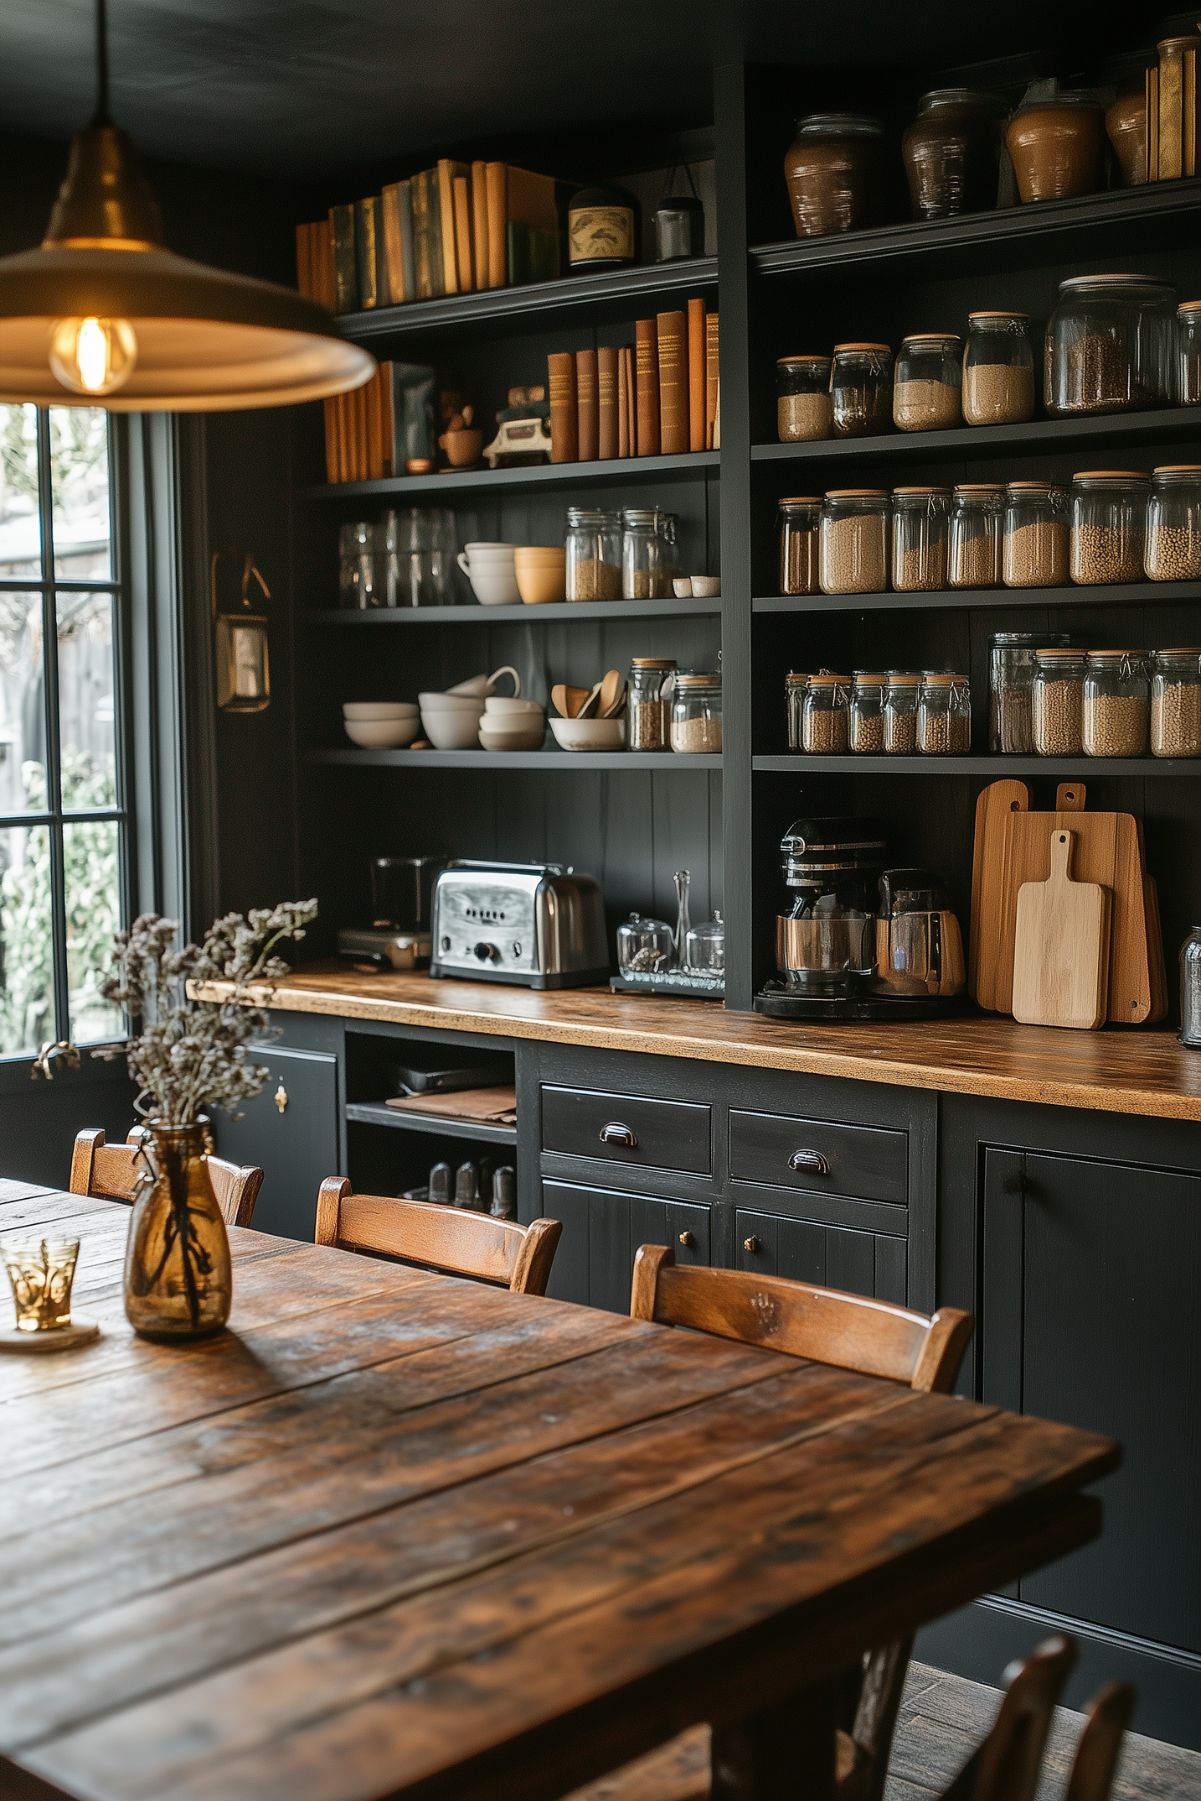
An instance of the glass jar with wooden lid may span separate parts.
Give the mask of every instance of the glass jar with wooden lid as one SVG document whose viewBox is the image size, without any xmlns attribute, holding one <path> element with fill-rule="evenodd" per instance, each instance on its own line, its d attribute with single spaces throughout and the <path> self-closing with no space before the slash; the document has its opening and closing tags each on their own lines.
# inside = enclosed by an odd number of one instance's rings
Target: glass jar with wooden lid
<svg viewBox="0 0 1201 1801">
<path fill-rule="evenodd" d="M 1073 478 L 1070 496 L 1069 568 L 1072 582 L 1082 585 L 1139 582 L 1143 569 L 1149 477 L 1145 472 L 1097 470 L 1078 472 Z"/>
<path fill-rule="evenodd" d="M 848 740 L 850 752 L 861 754 L 881 754 L 884 750 L 884 705 L 889 673 L 881 671 L 854 671 L 852 677 L 848 713 Z"/>
<path fill-rule="evenodd" d="M 631 659 L 628 681 L 627 720 L 627 744 L 631 750 L 664 751 L 670 748 L 670 717 L 672 688 L 677 666 L 673 658 L 637 657 Z"/>
<path fill-rule="evenodd" d="M 1053 417 L 1141 410 L 1166 404 L 1174 391 L 1176 296 L 1171 285 L 1152 276 L 1124 272 L 1072 277 L 1060 283 L 1057 303 L 1048 321 L 1044 344 L 1044 404 Z"/>
<path fill-rule="evenodd" d="M 831 355 L 806 354 L 777 358 L 777 431 L 779 442 L 792 442 L 822 440 L 832 436 L 832 402 L 830 393 Z"/>
<path fill-rule="evenodd" d="M 849 677 L 824 670 L 810 676 L 804 699 L 802 731 L 802 749 L 809 754 L 845 754 L 848 747 L 848 727 Z"/>
<path fill-rule="evenodd" d="M 785 677 L 787 746 L 789 750 L 801 750 L 803 742 L 803 714 L 805 694 L 811 673 L 789 671 Z"/>
<path fill-rule="evenodd" d="M 820 522 L 819 579 L 822 592 L 829 594 L 878 593 L 888 589 L 890 496 L 887 490 L 859 488 L 828 491 L 823 502 Z"/>
<path fill-rule="evenodd" d="M 1197 647 L 1159 649 L 1154 652 L 1152 660 L 1150 746 L 1153 756 L 1165 758 L 1201 758 L 1201 648 Z"/>
<path fill-rule="evenodd" d="M 816 113 L 798 120 L 796 135 L 784 158 L 784 172 L 797 237 L 802 239 L 852 231 L 874 224 L 881 213 L 885 188 L 883 125 L 879 118 L 857 113 Z"/>
<path fill-rule="evenodd" d="M 971 731 L 970 688 L 966 677 L 956 672 L 928 671 L 923 674 L 918 698 L 917 721 L 917 750 L 922 755 L 966 755 L 970 751 Z"/>
<path fill-rule="evenodd" d="M 1083 91 L 1062 90 L 1054 95 L 1033 99 L 1019 106 L 1010 119 L 1005 136 L 1022 204 L 1054 199 L 1072 198 L 1098 191 L 1104 184 L 1105 143 L 1102 111 L 1093 94 Z"/>
<path fill-rule="evenodd" d="M 904 131 L 901 144 L 914 218 L 941 219 L 989 209 L 996 205 L 1004 102 L 999 96 L 960 87 L 931 90 L 920 98 L 917 116 Z"/>
<path fill-rule="evenodd" d="M 892 586 L 899 592 L 945 589 L 947 583 L 947 554 L 950 493 L 945 487 L 906 486 L 892 490 Z"/>
<path fill-rule="evenodd" d="M 989 483 L 959 484 L 953 489 L 948 530 L 948 584 L 952 589 L 998 587 L 1001 579 L 1002 522 L 1005 508 L 1005 490 L 1003 484 Z"/>
<path fill-rule="evenodd" d="M 893 422 L 902 431 L 922 431 L 951 429 L 961 424 L 962 342 L 957 334 L 945 332 L 908 334 L 903 340 L 897 356 L 893 386 Z"/>
<path fill-rule="evenodd" d="M 566 509 L 565 556 L 566 599 L 570 602 L 594 602 L 620 599 L 622 591 L 622 528 L 620 512 L 573 506 Z"/>
<path fill-rule="evenodd" d="M 1181 405 L 1201 405 L 1201 299 L 1179 303 L 1176 316 L 1176 392 Z"/>
<path fill-rule="evenodd" d="M 976 426 L 1026 422 L 1034 415 L 1034 361 L 1029 315 L 1019 311 L 989 309 L 970 312 L 963 358 L 962 409 L 965 422 Z"/>
<path fill-rule="evenodd" d="M 993 633 L 990 642 L 989 674 L 990 678 L 990 752 L 1007 754 L 1031 754 L 1034 749 L 1033 723 L 1033 688 L 1039 651 L 1044 648 L 1069 646 L 1071 640 L 1067 634 L 1005 631 Z"/>
<path fill-rule="evenodd" d="M 1062 586 L 1067 582 L 1068 562 L 1067 494 L 1065 490 L 1051 483 L 1024 480 L 1007 483 L 1002 554 L 1002 580 L 1006 587 Z"/>
<path fill-rule="evenodd" d="M 886 754 L 913 755 L 917 750 L 917 710 L 922 677 L 918 671 L 889 671 L 884 700 L 884 747 Z"/>
<path fill-rule="evenodd" d="M 1083 748 L 1083 698 L 1086 652 L 1061 644 L 1040 647 L 1035 653 L 1035 663 L 1031 694 L 1031 716 L 1033 748 L 1037 755 L 1065 757 L 1080 756 Z"/>
<path fill-rule="evenodd" d="M 784 497 L 779 503 L 779 564 L 780 592 L 784 595 L 806 595 L 819 592 L 819 526 L 823 498 L 819 496 Z"/>
<path fill-rule="evenodd" d="M 1088 651 L 1086 658 L 1083 705 L 1082 742 L 1086 756 L 1130 758 L 1146 755 L 1149 747 L 1150 704 L 1148 661 L 1143 650 L 1121 648 Z"/>
<path fill-rule="evenodd" d="M 713 754 L 722 750 L 722 678 L 719 672 L 682 672 L 676 676 L 671 716 L 670 739 L 672 751 L 684 754 Z"/>
<path fill-rule="evenodd" d="M 1201 465 L 1161 465 L 1153 470 L 1148 505 L 1145 551 L 1145 573 L 1151 581 L 1201 580 Z"/>
<path fill-rule="evenodd" d="M 831 380 L 832 428 L 834 437 L 851 437 L 881 434 L 888 431 L 891 417 L 892 379 L 892 351 L 887 344 L 862 341 L 835 344 L 832 360 Z"/>
</svg>

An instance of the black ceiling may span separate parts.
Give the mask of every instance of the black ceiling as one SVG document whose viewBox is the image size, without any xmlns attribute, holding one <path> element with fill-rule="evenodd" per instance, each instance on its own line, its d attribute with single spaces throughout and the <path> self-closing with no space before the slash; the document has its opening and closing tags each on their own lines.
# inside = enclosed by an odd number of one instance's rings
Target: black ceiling
<svg viewBox="0 0 1201 1801">
<path fill-rule="evenodd" d="M 715 50 L 744 48 L 757 60 L 931 67 L 1054 36 L 1062 40 L 1089 15 L 1086 7 L 1022 0 L 984 6 L 965 0 L 749 0 L 405 0 L 109 0 L 115 114 L 148 153 L 194 163 L 282 176 L 328 175 L 441 145 L 523 134 L 522 125 L 551 134 L 659 116 L 670 123 L 708 117 L 710 69 Z M 65 137 L 88 117 L 93 93 L 91 0 L 0 0 L 0 127 Z M 1127 14 L 1127 36 L 1147 37 L 1155 21 L 1136 4 Z"/>
</svg>

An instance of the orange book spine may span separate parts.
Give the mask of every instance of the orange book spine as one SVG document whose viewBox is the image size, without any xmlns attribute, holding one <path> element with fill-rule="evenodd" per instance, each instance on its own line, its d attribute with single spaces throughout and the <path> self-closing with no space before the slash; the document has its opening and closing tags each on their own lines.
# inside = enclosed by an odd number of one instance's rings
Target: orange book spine
<svg viewBox="0 0 1201 1801">
<path fill-rule="evenodd" d="M 622 347 L 618 350 L 617 381 L 618 446 L 617 451 L 618 458 L 625 458 L 631 455 L 628 436 L 628 405 L 626 349 Z"/>
<path fill-rule="evenodd" d="M 456 253 L 459 287 L 461 292 L 471 292 L 475 290 L 473 247 L 472 242 L 472 214 L 468 178 L 455 175 L 453 183 L 453 198 Z"/>
<path fill-rule="evenodd" d="M 714 433 L 719 385 L 719 314 L 707 313 L 705 321 L 705 439 L 704 448 L 711 449 L 715 447 Z"/>
<path fill-rule="evenodd" d="M 635 364 L 636 407 L 636 455 L 641 456 L 658 455 L 660 450 L 659 381 L 656 322 L 651 319 L 636 321 Z"/>
<path fill-rule="evenodd" d="M 628 455 L 632 457 L 636 454 L 636 383 L 633 346 L 628 345 L 623 348 L 626 371 L 626 404 Z"/>
<path fill-rule="evenodd" d="M 488 287 L 497 288 L 506 286 L 507 268 L 507 248 L 506 241 L 507 219 L 507 187 L 506 164 L 491 161 L 485 168 L 488 247 Z"/>
<path fill-rule="evenodd" d="M 548 393 L 550 409 L 551 448 L 550 459 L 553 464 L 576 462 L 579 456 L 575 357 L 573 352 L 548 354 Z"/>
<path fill-rule="evenodd" d="M 599 447 L 598 430 L 598 385 L 597 354 L 595 350 L 588 349 L 576 352 L 576 379 L 578 454 L 581 461 L 597 460 Z"/>
<path fill-rule="evenodd" d="M 694 298 L 687 302 L 687 338 L 689 406 L 689 449 L 694 452 L 704 450 L 706 446 L 705 408 L 706 404 L 706 354 L 705 327 L 706 313 L 704 299 Z"/>
<path fill-rule="evenodd" d="M 659 439 L 660 454 L 676 455 L 688 452 L 690 444 L 689 417 L 689 393 L 686 348 L 686 316 L 681 310 L 657 314 L 656 320 L 658 360 L 660 428 Z"/>
<path fill-rule="evenodd" d="M 610 460 L 618 455 L 617 371 L 617 351 L 615 347 L 600 347 L 597 352 L 598 378 L 598 456 L 600 460 Z"/>
<path fill-rule="evenodd" d="M 487 205 L 486 164 L 478 159 L 471 164 L 470 183 L 472 222 L 473 266 L 477 291 L 486 290 L 490 285 L 488 246 L 488 218 Z"/>
</svg>

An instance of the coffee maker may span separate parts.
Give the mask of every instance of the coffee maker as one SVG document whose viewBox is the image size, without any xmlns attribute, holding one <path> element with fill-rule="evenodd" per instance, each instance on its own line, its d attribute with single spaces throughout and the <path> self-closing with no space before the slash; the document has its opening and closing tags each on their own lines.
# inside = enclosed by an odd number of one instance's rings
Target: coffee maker
<svg viewBox="0 0 1201 1801">
<path fill-rule="evenodd" d="M 335 945 L 340 956 L 356 961 L 370 963 L 381 969 L 410 970 L 429 966 L 432 951 L 431 922 L 433 884 L 445 860 L 428 856 L 410 857 L 380 857 L 372 859 L 369 866 L 372 916 L 368 926 L 340 928 Z"/>
</svg>

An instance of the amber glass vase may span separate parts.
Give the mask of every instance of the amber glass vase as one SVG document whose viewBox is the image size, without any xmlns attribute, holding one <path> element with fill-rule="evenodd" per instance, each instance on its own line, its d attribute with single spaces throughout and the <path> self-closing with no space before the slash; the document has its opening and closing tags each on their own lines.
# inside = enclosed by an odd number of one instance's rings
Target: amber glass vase
<svg viewBox="0 0 1201 1801">
<path fill-rule="evenodd" d="M 144 1147 L 148 1168 L 130 1225 L 125 1268 L 125 1304 L 128 1320 L 139 1334 L 153 1340 L 173 1341 L 205 1338 L 223 1329 L 229 1316 L 232 1293 L 231 1259 L 225 1224 L 212 1189 L 206 1155 L 207 1131 L 203 1122 L 174 1128 L 151 1123 Z"/>
</svg>

